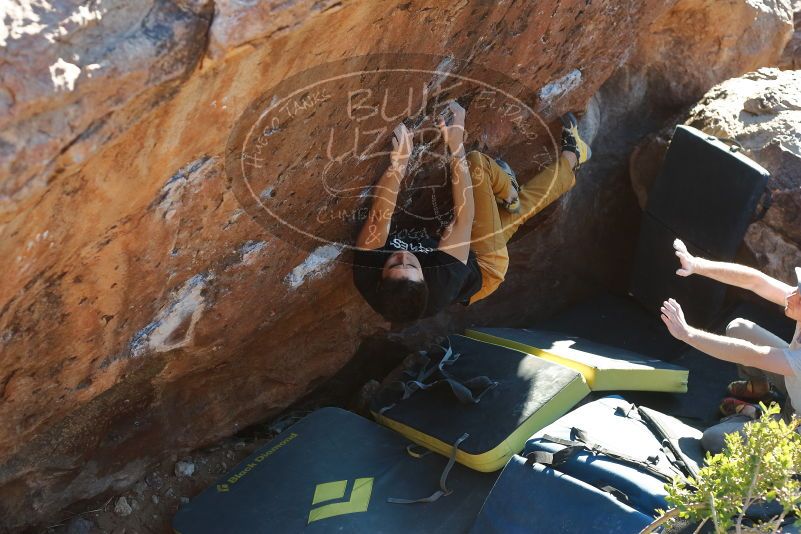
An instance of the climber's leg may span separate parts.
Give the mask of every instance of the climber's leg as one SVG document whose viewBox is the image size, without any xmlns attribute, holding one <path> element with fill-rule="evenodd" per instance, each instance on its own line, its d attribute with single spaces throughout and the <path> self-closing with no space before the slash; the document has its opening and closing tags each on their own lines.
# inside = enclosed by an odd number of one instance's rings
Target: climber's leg
<svg viewBox="0 0 801 534">
<path fill-rule="evenodd" d="M 494 161 L 483 153 L 472 151 L 466 156 L 472 180 L 475 212 L 471 235 L 471 249 L 476 255 L 477 261 L 482 274 L 482 288 L 471 298 L 470 303 L 480 300 L 493 293 L 504 279 L 508 266 L 508 255 L 496 198 L 508 198 L 513 190 L 509 175 L 503 172 Z"/>
<path fill-rule="evenodd" d="M 519 192 L 520 208 L 517 213 L 500 213 L 503 229 L 504 242 L 507 242 L 522 224 L 545 208 L 575 185 L 575 171 L 591 157 L 591 151 L 589 146 L 581 137 L 578 130 L 578 121 L 572 113 L 568 113 L 560 117 L 563 125 L 560 157 L 552 164 L 538 174 L 523 186 Z"/>
<path fill-rule="evenodd" d="M 567 157 L 563 155 L 558 159 L 522 186 L 519 192 L 520 204 L 520 209 L 518 213 L 510 213 L 504 212 L 500 213 L 500 218 L 503 229 L 502 234 L 504 243 L 508 242 L 520 226 L 553 202 L 575 185 L 575 175 Z"/>
</svg>

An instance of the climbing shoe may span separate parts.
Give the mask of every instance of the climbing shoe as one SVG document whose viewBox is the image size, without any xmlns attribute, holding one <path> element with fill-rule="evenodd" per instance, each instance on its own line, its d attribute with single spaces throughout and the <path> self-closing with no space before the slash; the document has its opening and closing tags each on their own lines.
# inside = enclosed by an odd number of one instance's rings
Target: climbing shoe
<svg viewBox="0 0 801 534">
<path fill-rule="evenodd" d="M 500 158 L 495 158 L 495 161 L 498 165 L 509 177 L 512 185 L 516 193 L 514 198 L 511 202 L 504 199 L 497 199 L 499 204 L 510 213 L 514 214 L 519 212 L 520 208 L 519 192 L 520 188 L 518 181 L 516 179 L 516 175 L 508 163 Z"/>
<path fill-rule="evenodd" d="M 573 113 L 569 112 L 559 118 L 563 124 L 562 135 L 562 150 L 566 150 L 572 152 L 576 155 L 577 163 L 573 170 L 578 170 L 582 164 L 591 158 L 591 150 L 589 146 L 580 136 L 578 129 L 578 123 L 577 119 Z"/>
<path fill-rule="evenodd" d="M 719 407 L 720 413 L 725 417 L 736 415 L 743 415 L 755 419 L 761 415 L 761 410 L 757 405 L 732 397 L 728 397 L 723 399 Z"/>
</svg>

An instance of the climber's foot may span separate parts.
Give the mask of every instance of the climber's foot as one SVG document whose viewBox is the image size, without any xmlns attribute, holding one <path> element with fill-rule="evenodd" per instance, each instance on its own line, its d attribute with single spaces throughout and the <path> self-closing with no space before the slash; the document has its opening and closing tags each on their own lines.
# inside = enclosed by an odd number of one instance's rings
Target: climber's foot
<svg viewBox="0 0 801 534">
<path fill-rule="evenodd" d="M 496 198 L 497 202 L 510 213 L 515 214 L 519 212 L 520 208 L 520 202 L 518 193 L 520 189 L 519 183 L 517 182 L 515 173 L 505 161 L 499 158 L 494 158 L 499 167 L 509 176 L 512 187 L 512 190 L 507 198 Z"/>
<path fill-rule="evenodd" d="M 578 121 L 573 113 L 569 112 L 559 118 L 563 124 L 562 135 L 562 150 L 573 153 L 576 158 L 576 163 L 573 170 L 578 170 L 582 164 L 591 158 L 591 150 L 589 146 L 580 136 L 578 129 Z"/>
<path fill-rule="evenodd" d="M 521 205 L 517 193 L 513 193 L 508 200 L 506 199 L 499 202 L 502 207 L 507 211 L 512 214 L 519 213 Z"/>
</svg>

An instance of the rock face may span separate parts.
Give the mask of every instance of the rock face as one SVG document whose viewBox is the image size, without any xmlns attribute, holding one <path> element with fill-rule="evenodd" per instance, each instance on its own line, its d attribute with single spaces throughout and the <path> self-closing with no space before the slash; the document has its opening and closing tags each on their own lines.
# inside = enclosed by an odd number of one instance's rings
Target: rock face
<svg viewBox="0 0 801 534">
<path fill-rule="evenodd" d="M 796 70 L 801 69 L 801 1 L 797 0 L 793 1 L 794 21 L 794 32 L 790 41 L 787 45 L 780 59 L 778 66 L 783 69 L 792 70 Z"/>
<path fill-rule="evenodd" d="M 795 279 L 793 268 L 801 265 L 801 149 L 801 72 L 772 69 L 762 69 L 737 79 L 729 80 L 713 88 L 691 112 L 687 120 L 688 124 L 717 136 L 735 139 L 743 146 L 745 154 L 764 166 L 772 174 L 768 184 L 772 200 L 763 220 L 753 223 L 746 234 L 745 243 L 755 257 L 759 267 L 772 276 L 793 283 Z"/>
<path fill-rule="evenodd" d="M 714 0 L 679 0 L 642 35 L 634 61 L 649 66 L 649 83 L 660 86 L 661 90 L 651 95 L 653 107 L 679 109 L 696 100 L 713 84 L 725 79 L 735 72 L 742 72 L 745 66 L 773 66 L 776 62 L 776 51 L 784 47 L 790 35 L 791 9 L 790 0 L 757 2 L 728 2 L 723 4 Z M 777 25 L 776 12 L 781 12 L 781 23 Z"/>
<path fill-rule="evenodd" d="M 789 4 L 771 1 L 651 0 L 624 5 L 618 1 L 549 0 L 533 3 L 456 2 L 446 7 L 433 0 L 256 2 L 228 0 L 134 0 L 83 5 L 67 1 L 14 4 L 0 28 L 0 273 L 0 531 L 47 520 L 69 503 L 130 485 L 164 454 L 184 452 L 278 412 L 342 369 L 364 339 L 387 329 L 353 290 L 342 249 L 332 242 L 309 249 L 270 234 L 238 202 L 225 173 L 227 136 L 249 105 L 281 81 L 324 62 L 378 52 L 432 54 L 428 69 L 453 74 L 453 57 L 497 70 L 535 92 L 530 102 L 547 130 L 564 110 L 581 109 L 596 94 L 584 127 L 600 129 L 595 162 L 587 165 L 575 190 L 531 225 L 535 230 L 512 245 L 509 281 L 495 296 L 470 311 L 455 309 L 431 322 L 444 328 L 461 322 L 522 322 L 553 311 L 592 285 L 611 286 L 625 278 L 618 265 L 634 239 L 636 210 L 623 164 L 635 138 L 660 127 L 677 106 L 687 105 L 718 81 L 775 62 L 792 32 Z M 502 128 L 502 118 L 468 114 L 470 138 L 491 147 L 520 147 L 519 132 Z M 304 218 L 325 196 L 320 188 L 287 188 L 263 190 L 294 217 Z M 304 146 L 270 146 L 270 156 L 294 168 L 302 161 Z M 535 171 L 538 164 L 517 154 L 518 176 Z M 309 115 L 302 124 L 311 133 L 323 125 L 325 117 Z M 305 231 L 320 234 L 330 227 L 306 218 Z M 383 163 L 368 163 L 364 175 L 373 179 Z M 388 132 L 378 140 L 388 146 Z"/>
<path fill-rule="evenodd" d="M 684 123 L 719 137 L 736 140 L 743 148 L 743 153 L 762 165 L 772 174 L 767 186 L 770 191 L 770 203 L 763 219 L 750 224 L 744 243 L 755 259 L 755 265 L 772 276 L 793 283 L 795 279 L 793 268 L 801 264 L 801 72 L 766 68 L 722 83 L 712 88 L 689 113 L 685 118 Z M 632 158 L 632 179 L 643 204 L 646 190 L 656 173 L 653 164 L 664 156 L 668 141 L 667 131 L 652 136 L 638 148 Z"/>
<path fill-rule="evenodd" d="M 0 222 L 8 221 L 42 195 L 50 179 L 68 172 L 70 165 L 82 165 L 102 146 L 140 117 L 147 114 L 170 97 L 193 70 L 206 50 L 205 36 L 212 14 L 212 4 L 208 2 L 173 2 L 157 0 L 153 1 L 81 5 L 77 2 L 32 2 L 10 7 L 0 31 L 3 64 L 0 68 L 0 172 L 3 178 L 0 188 Z"/>
</svg>

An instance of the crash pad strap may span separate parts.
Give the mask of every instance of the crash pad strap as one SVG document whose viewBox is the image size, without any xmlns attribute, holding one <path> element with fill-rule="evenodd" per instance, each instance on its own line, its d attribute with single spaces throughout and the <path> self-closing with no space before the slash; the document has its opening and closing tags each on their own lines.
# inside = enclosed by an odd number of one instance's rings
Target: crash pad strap
<svg viewBox="0 0 801 534">
<path fill-rule="evenodd" d="M 460 353 L 455 353 L 450 346 L 446 349 L 442 347 L 446 352 L 436 365 L 428 365 L 432 362 L 424 351 L 419 354 L 426 360 L 417 372 L 412 374 L 412 379 L 395 383 L 402 391 L 400 400 L 406 400 L 417 391 L 424 390 L 443 384 L 447 384 L 457 399 L 464 404 L 477 404 L 487 392 L 496 387 L 498 383 L 483 375 L 460 381 L 445 369 L 458 360 Z M 379 409 L 380 416 L 393 407 L 397 403 L 392 403 Z M 428 382 L 434 375 L 442 378 Z M 473 390 L 481 390 L 476 394 Z"/>
<path fill-rule="evenodd" d="M 621 407 L 617 407 L 614 414 L 642 422 L 646 427 L 660 442 L 662 450 L 667 458 L 674 467 L 679 470 L 684 477 L 689 478 L 694 478 L 697 474 L 689 465 L 683 452 L 667 430 L 656 420 L 652 417 L 649 411 L 635 404 L 631 404 L 627 410 L 623 410 Z M 640 419 L 632 418 L 631 414 L 636 411 Z"/>
<path fill-rule="evenodd" d="M 536 451 L 526 454 L 526 465 L 537 463 L 551 467 L 557 466 L 568 460 L 578 452 L 587 451 L 587 447 L 581 443 L 575 445 L 567 446 L 563 449 L 555 453 L 551 453 L 546 451 Z M 629 498 L 625 493 L 611 485 L 605 485 L 601 486 L 591 481 L 585 481 L 596 488 L 609 494 L 622 503 L 631 506 Z M 560 444 L 569 443 L 570 442 L 556 438 L 549 438 Z"/>
<path fill-rule="evenodd" d="M 549 453 L 542 451 L 536 451 L 525 455 L 530 462 L 537 462 L 545 465 L 556 466 L 566 461 L 579 452 L 589 452 L 593 454 L 602 454 L 614 460 L 634 465 L 667 482 L 671 482 L 677 473 L 667 473 L 660 469 L 654 464 L 634 458 L 624 453 L 613 451 L 594 442 L 581 430 L 574 427 L 570 435 L 575 436 L 575 440 L 567 440 L 548 435 L 541 436 L 546 440 L 566 447 L 557 453 Z"/>
<path fill-rule="evenodd" d="M 446 484 L 448 476 L 454 465 L 456 460 L 456 456 L 459 445 L 470 436 L 466 433 L 454 442 L 452 451 L 448 462 L 442 472 L 439 483 L 441 488 L 428 497 L 417 499 L 388 498 L 386 502 L 397 504 L 408 504 L 433 502 L 439 499 L 440 497 L 449 495 L 451 491 Z"/>
<path fill-rule="evenodd" d="M 630 499 L 624 492 L 613 486 L 609 485 L 602 486 L 594 486 L 612 496 L 620 502 L 629 506 L 631 505 Z"/>
<path fill-rule="evenodd" d="M 588 450 L 585 446 L 580 444 L 575 446 L 568 446 L 555 453 L 544 451 L 536 451 L 526 454 L 527 463 L 538 463 L 549 466 L 557 466 L 563 463 L 579 452 Z"/>
<path fill-rule="evenodd" d="M 664 452 L 672 464 L 680 470 L 685 477 L 692 477 L 695 475 L 685 461 L 684 455 L 680 449 L 658 422 L 654 420 L 648 412 L 637 406 L 637 410 L 642 420 L 653 434 L 659 438 Z"/>
<path fill-rule="evenodd" d="M 417 444 L 409 444 L 406 448 L 407 454 L 412 457 L 417 459 L 422 458 L 432 453 L 431 450 Z"/>
</svg>

